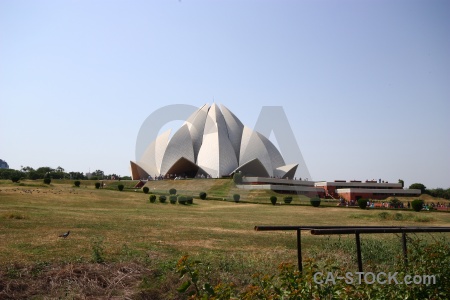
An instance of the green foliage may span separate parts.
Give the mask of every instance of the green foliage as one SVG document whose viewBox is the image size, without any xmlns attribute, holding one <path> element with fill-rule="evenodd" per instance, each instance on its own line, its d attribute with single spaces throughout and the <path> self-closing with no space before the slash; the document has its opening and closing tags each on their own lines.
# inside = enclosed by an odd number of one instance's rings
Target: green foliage
<svg viewBox="0 0 450 300">
<path fill-rule="evenodd" d="M 165 203 L 167 198 L 166 197 L 165 195 L 160 195 L 159 198 L 159 202 L 161 203 Z"/>
<path fill-rule="evenodd" d="M 153 194 L 149 196 L 149 200 L 151 203 L 155 203 L 156 201 L 156 197 L 157 199 L 156 195 L 153 195 Z"/>
<path fill-rule="evenodd" d="M 10 176 L 11 181 L 16 183 L 19 182 L 22 177 L 23 177 L 21 172 L 17 171 L 13 172 Z"/>
<path fill-rule="evenodd" d="M 193 197 L 191 196 L 186 196 L 187 205 L 188 204 L 193 204 Z"/>
<path fill-rule="evenodd" d="M 400 183 L 402 188 L 404 188 L 404 180 L 400 179 L 399 178 L 398 183 Z"/>
<path fill-rule="evenodd" d="M 390 203 L 390 207 L 396 208 L 400 208 L 402 203 L 401 202 L 399 199 L 395 198 L 392 199 L 388 202 Z"/>
<path fill-rule="evenodd" d="M 199 194 L 199 198 L 203 200 L 205 200 L 207 196 L 207 193 L 205 192 L 200 192 Z"/>
<path fill-rule="evenodd" d="M 143 192 L 146 194 L 148 194 L 149 190 L 149 187 L 145 186 L 143 188 Z"/>
<path fill-rule="evenodd" d="M 169 191 L 170 196 L 171 195 L 175 195 L 177 192 L 175 188 L 171 188 Z"/>
<path fill-rule="evenodd" d="M 48 185 L 51 183 L 51 178 L 47 177 L 45 178 L 44 178 L 43 182 Z"/>
<path fill-rule="evenodd" d="M 367 199 L 361 198 L 356 202 L 358 202 L 358 206 L 362 209 L 366 209 L 367 205 Z"/>
<path fill-rule="evenodd" d="M 319 207 L 321 202 L 321 199 L 317 196 L 313 197 L 310 200 L 311 205 L 314 207 Z"/>
<path fill-rule="evenodd" d="M 277 199 L 277 197 L 276 196 L 272 196 L 271 195 L 270 200 L 273 205 L 276 205 Z"/>
<path fill-rule="evenodd" d="M 234 202 L 238 203 L 240 199 L 240 195 L 238 194 L 234 194 L 233 197 Z"/>
<path fill-rule="evenodd" d="M 95 188 L 98 189 L 100 188 L 101 184 L 100 182 L 96 182 L 95 184 Z"/>
<path fill-rule="evenodd" d="M 410 189 L 417 189 L 421 190 L 421 193 L 425 193 L 426 190 L 426 186 L 424 184 L 418 183 L 414 183 L 410 185 L 409 188 Z"/>
<path fill-rule="evenodd" d="M 117 186 L 119 191 L 123 191 L 124 187 L 124 185 L 122 184 L 120 184 Z"/>
<path fill-rule="evenodd" d="M 74 186 L 76 187 L 80 187 L 81 182 L 79 180 L 75 180 L 77 181 L 74 181 Z"/>
<path fill-rule="evenodd" d="M 416 199 L 411 202 L 411 206 L 414 211 L 419 212 L 422 210 L 424 204 L 423 200 L 420 199 Z"/>
<path fill-rule="evenodd" d="M 242 174 L 240 172 L 236 172 L 235 174 L 234 172 L 233 179 L 234 183 L 237 184 L 242 184 Z"/>
<path fill-rule="evenodd" d="M 292 202 L 293 198 L 292 196 L 285 196 L 284 199 L 283 198 L 285 204 L 290 204 Z"/>
<path fill-rule="evenodd" d="M 303 273 L 299 272 L 293 263 L 280 263 L 277 275 L 258 273 L 254 274 L 252 282 L 238 292 L 234 284 L 226 281 L 219 281 L 215 286 L 209 281 L 211 270 L 210 265 L 197 260 L 192 262 L 187 255 L 182 257 L 176 265 L 176 271 L 179 275 L 182 282 L 177 291 L 192 299 L 336 299 L 448 299 L 448 294 L 450 290 L 450 254 L 450 244 L 444 240 L 430 244 L 426 244 L 419 240 L 410 240 L 408 250 L 408 269 L 405 269 L 402 255 L 392 255 L 394 249 L 386 248 L 375 239 L 369 246 L 363 245 L 363 249 L 369 249 L 374 256 L 366 252 L 362 255 L 375 263 L 380 259 L 391 258 L 392 270 L 381 270 L 387 274 L 396 274 L 389 283 L 387 275 L 378 280 L 385 280 L 386 284 L 376 282 L 372 284 L 365 282 L 363 277 L 360 282 L 354 271 L 341 266 L 337 267 L 332 261 L 328 261 L 321 265 L 312 258 L 303 261 Z M 431 284 L 395 284 L 405 282 L 406 276 L 411 274 L 435 276 L 435 284 L 431 277 Z M 348 240 L 349 251 L 355 254 L 355 246 L 353 241 Z M 337 246 L 340 250 L 342 244 L 332 246 L 331 250 L 335 251 Z M 342 277 L 350 272 L 350 277 Z M 346 281 L 352 280 L 353 284 Z"/>
<path fill-rule="evenodd" d="M 177 202 L 177 196 L 175 195 L 170 195 L 169 198 L 170 203 L 172 204 L 176 204 Z"/>
<path fill-rule="evenodd" d="M 185 205 L 187 204 L 187 200 L 186 196 L 178 196 L 178 203 L 181 204 Z"/>
</svg>

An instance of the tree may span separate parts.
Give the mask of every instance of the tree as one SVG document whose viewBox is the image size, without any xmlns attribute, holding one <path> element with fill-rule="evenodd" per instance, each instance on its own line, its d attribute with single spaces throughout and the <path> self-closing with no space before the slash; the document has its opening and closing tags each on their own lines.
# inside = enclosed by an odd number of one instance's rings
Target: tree
<svg viewBox="0 0 450 300">
<path fill-rule="evenodd" d="M 321 202 L 321 199 L 317 196 L 313 197 L 310 200 L 311 205 L 315 207 L 319 207 Z"/>
<path fill-rule="evenodd" d="M 365 209 L 367 206 L 367 201 L 368 200 L 361 198 L 357 200 L 358 205 L 361 209 Z"/>
<path fill-rule="evenodd" d="M 411 205 L 414 211 L 419 212 L 422 210 L 424 204 L 423 200 L 419 199 L 416 199 L 411 202 Z"/>
<path fill-rule="evenodd" d="M 421 191 L 421 193 L 425 193 L 426 189 L 426 186 L 420 183 L 414 183 L 410 185 L 409 188 L 410 189 L 420 189 Z"/>
<path fill-rule="evenodd" d="M 401 179 L 399 179 L 398 182 L 399 183 L 401 184 L 402 188 L 404 188 L 404 181 Z"/>
<path fill-rule="evenodd" d="M 272 196 L 271 195 L 270 200 L 273 205 L 276 205 L 277 199 L 277 197 L 276 196 Z"/>
</svg>

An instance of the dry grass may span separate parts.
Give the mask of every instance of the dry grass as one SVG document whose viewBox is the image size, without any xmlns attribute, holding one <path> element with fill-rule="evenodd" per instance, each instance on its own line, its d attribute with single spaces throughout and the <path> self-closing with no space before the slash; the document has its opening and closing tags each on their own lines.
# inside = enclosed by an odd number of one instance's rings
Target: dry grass
<svg viewBox="0 0 450 300">
<path fill-rule="evenodd" d="M 414 214 L 431 218 L 427 223 L 417 222 L 414 218 L 392 219 L 379 219 L 380 210 L 362 210 L 353 208 L 282 205 L 265 205 L 194 199 L 194 206 L 149 203 L 149 195 L 131 189 L 122 192 L 105 189 L 96 190 L 93 183 L 76 188 L 70 182 L 46 186 L 30 181 L 20 185 L 0 182 L 0 259 L 1 271 L 0 290 L 9 292 L 0 294 L 0 298 L 8 298 L 3 295 L 20 295 L 12 298 L 26 298 L 45 287 L 51 287 L 51 296 L 67 298 L 127 298 L 161 298 L 168 297 L 177 281 L 169 278 L 175 261 L 183 254 L 189 254 L 214 263 L 221 271 L 221 275 L 244 284 L 255 270 L 270 272 L 282 261 L 296 262 L 295 234 L 291 232 L 256 232 L 252 229 L 257 225 L 379 225 L 449 226 L 450 214 L 435 212 L 402 212 L 402 214 Z M 174 187 L 180 192 L 192 191 L 194 197 L 201 191 L 229 194 L 234 192 L 226 189 L 229 184 L 221 180 L 184 181 L 163 181 L 157 189 L 167 189 Z M 318 256 L 317 251 L 326 239 L 319 237 L 313 237 L 305 233 L 302 242 L 305 256 Z M 107 264 L 92 264 L 96 254 L 101 256 Z M 31 270 L 37 265 L 44 266 L 37 276 Z M 257 192 L 241 193 L 242 201 Z M 69 237 L 64 239 L 57 236 L 71 229 Z M 157 288 L 148 282 L 149 278 L 158 284 Z M 15 273 L 23 274 L 15 279 Z M 194 188 L 200 188 L 194 194 Z"/>
</svg>

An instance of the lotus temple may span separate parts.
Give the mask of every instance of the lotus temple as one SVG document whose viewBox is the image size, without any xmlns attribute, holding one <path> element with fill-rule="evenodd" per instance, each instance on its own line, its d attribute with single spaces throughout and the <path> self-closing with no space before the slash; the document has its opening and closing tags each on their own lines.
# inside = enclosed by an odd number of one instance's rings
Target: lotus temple
<svg viewBox="0 0 450 300">
<path fill-rule="evenodd" d="M 271 141 L 261 134 L 244 125 L 232 112 L 223 105 L 214 104 L 210 105 L 205 104 L 192 114 L 169 140 L 170 130 L 159 135 L 147 148 L 139 161 L 131 162 L 132 179 L 145 179 L 155 177 L 174 178 L 179 176 L 187 177 L 218 178 L 231 175 L 239 171 L 243 176 L 270 177 L 285 179 L 294 177 L 298 164 L 286 164 L 281 154 Z"/>
</svg>

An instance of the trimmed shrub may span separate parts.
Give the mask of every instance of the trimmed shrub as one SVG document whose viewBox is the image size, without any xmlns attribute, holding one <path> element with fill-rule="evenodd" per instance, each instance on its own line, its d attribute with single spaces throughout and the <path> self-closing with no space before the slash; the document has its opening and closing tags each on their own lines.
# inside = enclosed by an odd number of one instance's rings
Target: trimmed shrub
<svg viewBox="0 0 450 300">
<path fill-rule="evenodd" d="M 45 183 L 43 184 L 48 184 L 48 186 L 51 182 L 51 178 L 47 177 L 45 178 L 44 178 L 43 182 Z"/>
<path fill-rule="evenodd" d="M 240 195 L 238 194 L 234 194 L 233 197 L 234 202 L 238 203 L 240 199 Z M 235 174 L 237 174 L 236 172 Z"/>
<path fill-rule="evenodd" d="M 153 194 L 149 196 L 149 200 L 151 203 L 155 203 L 156 201 L 156 197 L 157 199 L 156 195 L 153 195 Z"/>
<path fill-rule="evenodd" d="M 271 195 L 270 200 L 273 205 L 276 205 L 277 199 L 277 197 L 276 196 L 272 196 Z"/>
<path fill-rule="evenodd" d="M 178 203 L 181 204 L 186 205 L 187 201 L 187 198 L 184 196 L 178 196 Z"/>
<path fill-rule="evenodd" d="M 18 183 L 20 181 L 21 177 L 22 176 L 18 175 L 14 174 L 15 175 L 11 175 L 11 181 L 15 183 Z"/>
<path fill-rule="evenodd" d="M 170 196 L 171 195 L 175 195 L 177 192 L 175 188 L 171 188 L 169 191 Z"/>
<path fill-rule="evenodd" d="M 192 196 L 188 196 L 186 197 L 187 201 L 187 204 L 193 204 L 193 197 Z"/>
<path fill-rule="evenodd" d="M 358 205 L 361 209 L 365 209 L 367 206 L 367 199 L 365 199 L 361 198 L 357 200 L 358 204 Z"/>
<path fill-rule="evenodd" d="M 166 201 L 166 196 L 164 195 L 160 195 L 159 198 L 159 202 L 161 203 L 165 203 Z"/>
<path fill-rule="evenodd" d="M 389 201 L 391 202 L 389 202 L 391 207 L 396 208 L 400 208 L 402 204 L 401 201 L 396 198 L 394 198 Z"/>
<path fill-rule="evenodd" d="M 98 189 L 100 188 L 101 184 L 100 182 L 96 182 L 95 184 L 95 188 Z"/>
<path fill-rule="evenodd" d="M 242 182 L 242 174 L 240 172 L 236 172 L 235 174 L 234 172 L 233 179 L 234 183 L 237 184 L 241 184 Z"/>
<path fill-rule="evenodd" d="M 321 199 L 317 196 L 310 198 L 310 202 L 313 207 L 319 207 L 321 202 Z"/>
<path fill-rule="evenodd" d="M 200 192 L 199 197 L 200 199 L 205 200 L 207 196 L 206 192 Z"/>
<path fill-rule="evenodd" d="M 292 196 L 288 196 L 284 197 L 284 203 L 286 204 L 290 204 L 292 202 L 293 198 Z"/>
<path fill-rule="evenodd" d="M 423 200 L 419 199 L 416 199 L 411 202 L 412 209 L 417 212 L 420 212 L 422 209 L 424 204 Z"/>
<path fill-rule="evenodd" d="M 169 198 L 170 203 L 172 204 L 176 204 L 177 200 L 177 196 L 173 195 L 170 195 Z"/>
<path fill-rule="evenodd" d="M 146 186 L 143 187 L 143 192 L 146 194 L 148 194 L 149 190 L 150 189 Z"/>
<path fill-rule="evenodd" d="M 74 181 L 74 186 L 76 187 L 80 187 L 81 182 L 78 180 L 76 181 Z"/>
<path fill-rule="evenodd" d="M 123 184 L 119 184 L 118 186 L 118 190 L 121 191 L 123 191 L 124 187 L 124 185 Z"/>
</svg>

